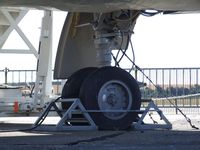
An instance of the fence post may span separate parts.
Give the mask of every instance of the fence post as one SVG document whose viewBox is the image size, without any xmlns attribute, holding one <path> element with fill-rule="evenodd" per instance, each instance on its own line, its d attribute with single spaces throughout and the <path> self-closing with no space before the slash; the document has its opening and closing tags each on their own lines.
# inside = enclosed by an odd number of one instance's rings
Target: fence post
<svg viewBox="0 0 200 150">
<path fill-rule="evenodd" d="M 7 81 L 7 79 L 9 69 L 7 67 L 4 69 L 5 75 L 5 84 L 9 83 Z"/>
<path fill-rule="evenodd" d="M 177 99 L 175 99 L 175 103 L 176 109 L 175 107 L 176 114 L 178 114 L 177 101 Z"/>
<path fill-rule="evenodd" d="M 138 74 L 137 76 L 138 71 L 136 67 L 135 70 L 135 80 L 137 80 Z"/>
</svg>

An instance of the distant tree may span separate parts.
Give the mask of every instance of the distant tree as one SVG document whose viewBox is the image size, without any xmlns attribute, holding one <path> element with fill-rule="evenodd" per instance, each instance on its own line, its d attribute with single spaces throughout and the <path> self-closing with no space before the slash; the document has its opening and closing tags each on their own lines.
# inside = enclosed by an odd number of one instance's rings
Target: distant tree
<svg viewBox="0 0 200 150">
<path fill-rule="evenodd" d="M 158 85 L 157 85 L 155 89 L 149 88 L 150 87 L 146 87 L 142 89 L 141 88 L 142 96 L 145 97 L 155 97 L 160 98 L 158 97 L 173 96 L 178 96 L 192 94 L 200 93 L 200 85 L 196 85 L 189 87 L 191 88 L 181 87 L 169 87 L 165 88 L 165 89 Z"/>
</svg>

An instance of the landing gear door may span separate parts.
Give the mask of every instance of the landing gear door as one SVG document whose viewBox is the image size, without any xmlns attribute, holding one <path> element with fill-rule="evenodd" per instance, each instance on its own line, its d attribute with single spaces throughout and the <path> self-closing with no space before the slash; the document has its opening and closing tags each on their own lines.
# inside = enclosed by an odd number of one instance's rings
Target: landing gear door
<svg viewBox="0 0 200 150">
<path fill-rule="evenodd" d="M 94 32 L 91 25 L 89 25 L 93 20 L 93 14 L 91 13 L 68 13 L 61 35 L 58 47 L 55 65 L 54 72 L 54 78 L 57 79 L 65 79 L 69 77 L 72 73 L 82 68 L 89 67 L 94 66 L 92 67 L 97 67 L 96 58 L 96 52 L 94 44 L 94 40 L 93 38 Z"/>
</svg>

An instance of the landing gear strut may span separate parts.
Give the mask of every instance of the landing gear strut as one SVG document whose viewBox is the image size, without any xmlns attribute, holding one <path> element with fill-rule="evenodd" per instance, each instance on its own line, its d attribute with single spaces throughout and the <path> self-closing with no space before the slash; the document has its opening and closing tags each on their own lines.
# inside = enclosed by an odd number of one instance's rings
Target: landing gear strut
<svg viewBox="0 0 200 150">
<path fill-rule="evenodd" d="M 125 53 L 128 47 L 128 43 L 130 42 L 130 38 L 137 18 L 139 14 L 139 11 L 122 10 L 114 12 L 102 14 L 103 13 L 93 13 L 93 21 L 94 22 L 90 23 L 94 31 L 94 43 L 96 51 L 96 60 L 99 68 L 85 68 L 78 71 L 71 75 L 68 79 L 63 89 L 62 94 L 62 98 L 79 98 L 86 109 L 86 110 L 90 110 L 90 114 L 93 120 L 100 129 L 127 129 L 137 118 L 138 114 L 131 110 L 140 110 L 141 100 L 140 102 L 141 96 L 139 88 L 136 80 L 127 72 L 120 68 L 119 62 L 120 62 L 123 56 L 127 56 Z M 112 56 L 114 60 L 117 67 L 111 67 L 111 60 Z M 116 50 L 117 49 L 119 50 L 116 55 L 116 57 L 112 54 L 112 50 Z M 63 102 L 62 106 L 65 110 L 68 108 L 67 104 Z M 123 55 L 119 56 L 121 51 Z M 82 25 L 79 26 L 83 27 Z"/>
</svg>

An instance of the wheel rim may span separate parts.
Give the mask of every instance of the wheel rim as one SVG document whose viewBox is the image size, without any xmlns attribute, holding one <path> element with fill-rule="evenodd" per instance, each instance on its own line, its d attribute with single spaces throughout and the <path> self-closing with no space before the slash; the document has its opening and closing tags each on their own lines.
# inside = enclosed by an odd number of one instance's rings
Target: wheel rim
<svg viewBox="0 0 200 150">
<path fill-rule="evenodd" d="M 115 80 L 113 80 L 105 83 L 101 88 L 98 94 L 98 103 L 100 110 L 107 111 L 115 111 L 120 110 L 118 111 L 130 110 L 132 103 L 132 97 L 130 89 L 126 86 L 123 82 Z M 103 112 L 104 115 L 108 118 L 113 120 L 117 120 L 122 118 L 129 112 Z"/>
</svg>

